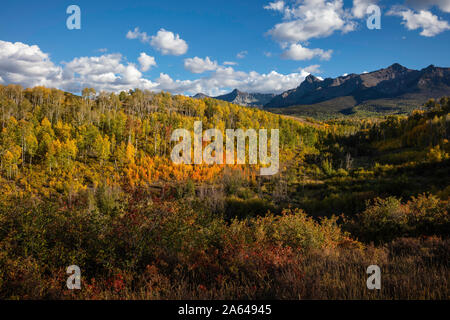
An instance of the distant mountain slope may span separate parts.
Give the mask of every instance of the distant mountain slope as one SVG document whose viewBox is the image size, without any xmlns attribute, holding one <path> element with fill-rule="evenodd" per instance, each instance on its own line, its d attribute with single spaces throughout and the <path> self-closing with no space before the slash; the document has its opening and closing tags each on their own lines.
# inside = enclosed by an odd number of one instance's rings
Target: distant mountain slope
<svg viewBox="0 0 450 320">
<path fill-rule="evenodd" d="M 368 73 L 358 74 L 352 74 L 335 78 L 329 78 L 322 80 L 312 75 L 307 76 L 303 82 L 296 88 L 276 96 L 264 106 L 268 108 L 281 108 L 306 105 L 311 109 L 316 104 L 323 107 L 324 103 L 336 99 L 345 103 L 335 107 L 345 110 L 362 105 L 383 105 L 380 99 L 388 99 L 390 106 L 396 104 L 396 102 L 409 104 L 408 100 L 415 104 L 424 102 L 431 98 L 439 98 L 445 95 L 450 95 L 450 68 L 440 68 L 432 65 L 419 71 L 406 68 L 396 63 L 387 68 Z"/>
<path fill-rule="evenodd" d="M 205 94 L 201 93 L 197 93 L 196 95 L 192 96 L 192 98 L 197 99 L 209 98 L 209 96 Z"/>
<path fill-rule="evenodd" d="M 198 93 L 192 97 L 197 99 L 208 98 L 212 98 L 225 101 L 236 104 L 244 106 L 253 106 L 262 107 L 274 98 L 275 94 L 250 93 L 239 91 L 237 88 L 230 93 L 214 97 L 211 97 L 202 93 Z"/>
<path fill-rule="evenodd" d="M 275 96 L 275 94 L 250 93 L 239 91 L 237 88 L 230 93 L 223 95 L 215 97 L 217 99 L 227 101 L 235 104 L 247 106 L 263 106 L 273 99 Z"/>
</svg>

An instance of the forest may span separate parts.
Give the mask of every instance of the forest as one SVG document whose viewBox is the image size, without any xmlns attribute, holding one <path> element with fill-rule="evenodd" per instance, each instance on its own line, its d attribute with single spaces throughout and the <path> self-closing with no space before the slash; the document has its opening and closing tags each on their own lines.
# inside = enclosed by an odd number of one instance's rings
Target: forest
<svg viewBox="0 0 450 320">
<path fill-rule="evenodd" d="M 449 299 L 450 213 L 450 98 L 432 100 L 405 115 L 345 117 L 322 120 L 279 115 L 210 98 L 196 99 L 164 92 L 156 93 L 137 89 L 119 93 L 97 92 L 91 88 L 83 89 L 81 96 L 46 87 L 23 88 L 19 85 L 0 86 L 0 299 Z M 280 162 L 278 174 L 261 177 L 259 164 L 200 164 L 173 164 L 169 155 L 176 142 L 170 140 L 172 131 L 178 128 L 193 130 L 194 121 L 202 121 L 204 129 L 279 129 Z M 368 290 L 366 267 L 377 264 L 382 270 L 381 290 Z M 82 279 L 81 290 L 68 290 L 66 268 L 71 265 L 80 266 Z"/>
</svg>

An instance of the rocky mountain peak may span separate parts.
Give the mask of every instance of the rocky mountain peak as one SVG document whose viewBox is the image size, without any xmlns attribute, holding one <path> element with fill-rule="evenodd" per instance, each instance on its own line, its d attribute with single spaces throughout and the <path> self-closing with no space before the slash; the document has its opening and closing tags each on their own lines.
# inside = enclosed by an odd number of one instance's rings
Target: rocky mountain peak
<svg viewBox="0 0 450 320">
<path fill-rule="evenodd" d="M 388 99 L 399 98 L 411 99 L 412 96 L 418 101 L 450 94 L 450 68 L 441 68 L 431 65 L 421 71 L 406 68 L 398 63 L 391 64 L 391 66 L 368 73 L 358 74 L 352 74 L 335 78 L 328 78 L 322 81 L 318 78 L 309 74 L 297 88 L 286 91 L 275 97 L 265 106 L 269 108 L 279 108 L 291 106 L 309 105 L 342 98 L 353 101 L 352 106 L 367 101 L 379 99 Z"/>
<path fill-rule="evenodd" d="M 321 80 L 317 77 L 311 74 L 310 74 L 305 78 L 304 82 L 305 81 L 309 83 L 321 82 L 323 80 Z"/>
</svg>

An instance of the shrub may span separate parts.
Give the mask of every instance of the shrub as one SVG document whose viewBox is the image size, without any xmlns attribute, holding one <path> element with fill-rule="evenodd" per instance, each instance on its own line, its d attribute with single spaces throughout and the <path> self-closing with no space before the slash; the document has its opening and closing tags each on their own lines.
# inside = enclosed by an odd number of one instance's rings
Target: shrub
<svg viewBox="0 0 450 320">
<path fill-rule="evenodd" d="M 296 209 L 295 210 L 287 209 L 282 212 L 279 216 L 270 215 L 258 218 L 254 222 L 253 228 L 262 232 L 262 237 L 272 243 L 299 249 L 303 251 L 313 249 L 322 249 L 326 247 L 333 247 L 346 238 L 346 234 L 342 233 L 336 222 L 336 217 L 326 218 L 321 219 L 320 223 L 316 221 L 302 210 Z"/>
<path fill-rule="evenodd" d="M 238 218 L 239 219 L 244 219 L 250 217 L 254 217 L 259 215 L 263 215 L 270 211 L 272 212 L 276 209 L 273 204 L 267 200 L 256 198 L 245 200 L 234 197 L 230 197 L 226 199 L 225 206 L 225 217 L 228 219 Z"/>
<path fill-rule="evenodd" d="M 436 196 L 423 194 L 416 197 L 412 197 L 410 201 L 403 203 L 398 199 L 394 197 L 390 197 L 385 199 L 377 198 L 367 204 L 366 210 L 357 215 L 357 219 L 349 224 L 348 228 L 354 234 L 364 241 L 387 242 L 399 237 L 410 236 L 437 235 L 446 236 L 450 235 L 449 202 L 440 200 Z"/>
</svg>

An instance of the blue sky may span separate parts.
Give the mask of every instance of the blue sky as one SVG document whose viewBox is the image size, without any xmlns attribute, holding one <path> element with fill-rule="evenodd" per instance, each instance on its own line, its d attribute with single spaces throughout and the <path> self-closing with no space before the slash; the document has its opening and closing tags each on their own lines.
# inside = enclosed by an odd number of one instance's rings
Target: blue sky
<svg viewBox="0 0 450 320">
<path fill-rule="evenodd" d="M 359 0 L 247 1 L 194 1 L 26 1 L 5 2 L 0 13 L 0 80 L 3 84 L 15 82 L 25 86 L 46 85 L 78 93 L 82 86 L 92 86 L 98 90 L 117 91 L 138 87 L 151 90 L 167 90 L 175 93 L 194 94 L 199 91 L 214 95 L 237 87 L 242 90 L 256 92 L 280 92 L 297 86 L 309 72 L 323 78 L 375 70 L 397 62 L 409 68 L 419 69 L 432 64 L 449 68 L 450 36 L 450 0 L 403 0 L 393 1 Z M 366 25 L 365 7 L 376 3 L 381 9 L 381 30 L 369 30 Z M 70 30 L 66 27 L 67 7 L 74 4 L 81 8 L 81 30 Z"/>
</svg>

